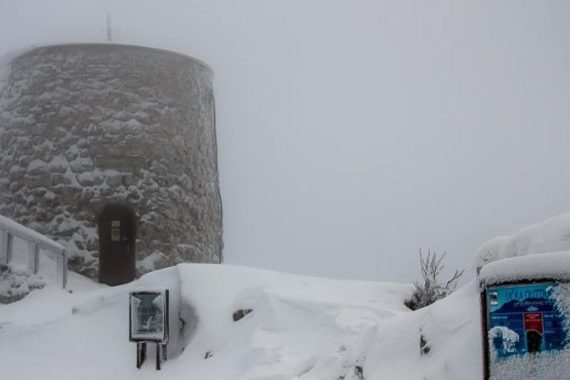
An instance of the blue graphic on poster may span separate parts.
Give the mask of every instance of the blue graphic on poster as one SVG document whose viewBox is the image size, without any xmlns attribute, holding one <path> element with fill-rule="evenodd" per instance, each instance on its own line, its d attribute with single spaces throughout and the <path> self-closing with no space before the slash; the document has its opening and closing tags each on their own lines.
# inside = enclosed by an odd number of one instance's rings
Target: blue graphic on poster
<svg viewBox="0 0 570 380">
<path fill-rule="evenodd" d="M 488 334 L 490 349 L 494 351 L 499 358 L 504 357 L 564 349 L 568 341 L 567 333 L 564 328 L 566 317 L 559 310 L 552 293 L 558 285 L 553 282 L 541 283 L 512 285 L 500 285 L 487 288 Z"/>
</svg>

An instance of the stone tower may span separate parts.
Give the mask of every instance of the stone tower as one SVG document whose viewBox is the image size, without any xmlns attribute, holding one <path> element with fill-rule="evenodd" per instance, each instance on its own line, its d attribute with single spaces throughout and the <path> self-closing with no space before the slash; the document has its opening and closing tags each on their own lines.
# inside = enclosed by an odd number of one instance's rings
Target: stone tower
<svg viewBox="0 0 570 380">
<path fill-rule="evenodd" d="M 201 262 L 220 263 L 222 259 L 222 209 L 218 178 L 214 101 L 211 69 L 202 62 L 177 53 L 150 48 L 112 44 L 75 44 L 36 48 L 14 59 L 0 96 L 0 213 L 65 244 L 71 254 L 70 269 L 97 278 L 99 266 L 99 242 L 98 219 L 104 209 L 115 205 L 131 210 L 136 219 L 136 269 L 138 274 L 183 262 Z"/>
</svg>

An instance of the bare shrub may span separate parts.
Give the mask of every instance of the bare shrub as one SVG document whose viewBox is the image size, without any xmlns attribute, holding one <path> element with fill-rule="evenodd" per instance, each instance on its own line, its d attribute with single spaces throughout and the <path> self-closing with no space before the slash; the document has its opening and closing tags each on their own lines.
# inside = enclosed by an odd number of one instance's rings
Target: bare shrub
<svg viewBox="0 0 570 380">
<path fill-rule="evenodd" d="M 419 254 L 420 258 L 421 280 L 414 283 L 415 291 L 411 299 L 405 302 L 406 306 L 412 310 L 420 309 L 433 303 L 451 294 L 457 287 L 458 280 L 464 274 L 464 269 L 460 270 L 456 270 L 452 277 L 447 282 L 440 282 L 438 278 L 444 268 L 442 262 L 446 255 L 445 253 L 439 257 L 435 251 L 433 253 L 429 250 L 425 259 L 420 248 Z"/>
</svg>

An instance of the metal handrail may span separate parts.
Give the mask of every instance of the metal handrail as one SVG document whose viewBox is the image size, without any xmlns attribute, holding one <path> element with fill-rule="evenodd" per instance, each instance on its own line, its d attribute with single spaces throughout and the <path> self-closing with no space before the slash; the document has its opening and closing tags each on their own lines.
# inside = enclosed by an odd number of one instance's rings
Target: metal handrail
<svg viewBox="0 0 570 380">
<path fill-rule="evenodd" d="M 13 237 L 16 237 L 27 242 L 29 247 L 28 254 L 28 268 L 32 273 L 37 274 L 39 267 L 39 254 L 42 249 L 56 255 L 58 271 L 61 269 L 62 287 L 66 288 L 68 279 L 67 266 L 68 259 L 66 250 L 64 246 L 45 236 L 12 220 L 0 215 L 0 258 L 7 264 L 11 261 L 13 253 Z"/>
</svg>

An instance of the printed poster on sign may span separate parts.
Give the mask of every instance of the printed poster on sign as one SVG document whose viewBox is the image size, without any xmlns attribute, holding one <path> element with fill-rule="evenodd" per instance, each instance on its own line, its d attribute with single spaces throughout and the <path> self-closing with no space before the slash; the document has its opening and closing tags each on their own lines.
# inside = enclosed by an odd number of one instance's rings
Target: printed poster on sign
<svg viewBox="0 0 570 380">
<path fill-rule="evenodd" d="M 555 294 L 558 284 L 553 282 L 544 282 L 544 283 L 500 285 L 487 288 L 488 332 L 489 348 L 498 360 L 512 356 L 564 350 L 567 344 L 566 317 L 558 308 Z"/>
</svg>

